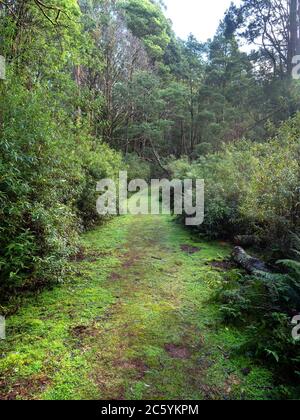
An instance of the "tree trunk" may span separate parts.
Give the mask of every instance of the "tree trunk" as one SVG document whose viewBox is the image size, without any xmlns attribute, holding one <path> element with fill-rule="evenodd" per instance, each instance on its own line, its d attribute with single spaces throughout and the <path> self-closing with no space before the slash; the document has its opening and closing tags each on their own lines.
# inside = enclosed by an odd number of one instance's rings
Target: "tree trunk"
<svg viewBox="0 0 300 420">
<path fill-rule="evenodd" d="M 262 261 L 256 258 L 251 257 L 250 255 L 246 253 L 244 249 L 240 247 L 235 247 L 233 253 L 233 258 L 236 263 L 247 271 L 248 273 L 253 275 L 259 277 L 269 278 L 271 273 L 269 269 L 266 264 Z"/>
<path fill-rule="evenodd" d="M 290 76 L 293 66 L 293 57 L 300 53 L 300 36 L 299 32 L 300 14 L 300 0 L 290 0 L 290 7 L 289 30 L 288 54 L 288 73 Z"/>
</svg>

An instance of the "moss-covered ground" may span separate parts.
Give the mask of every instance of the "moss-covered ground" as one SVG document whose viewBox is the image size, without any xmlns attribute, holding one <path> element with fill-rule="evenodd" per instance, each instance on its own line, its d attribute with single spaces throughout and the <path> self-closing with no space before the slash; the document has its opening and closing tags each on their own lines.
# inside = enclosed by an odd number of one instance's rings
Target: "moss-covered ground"
<svg viewBox="0 0 300 420">
<path fill-rule="evenodd" d="M 103 227 L 98 228 L 84 235 L 82 239 L 83 253 L 74 264 L 74 273 L 65 284 L 29 299 L 18 312 L 7 319 L 7 339 L 0 342 L 0 399 L 48 399 L 52 400 L 101 399 L 266 399 L 272 386 L 272 374 L 263 367 L 256 365 L 250 358 L 239 356 L 234 349 L 244 341 L 243 332 L 237 329 L 227 328 L 220 324 L 218 309 L 210 300 L 215 282 L 222 281 L 222 273 L 209 262 L 226 259 L 230 252 L 230 247 L 224 243 L 198 241 L 191 233 L 168 216 L 126 216 L 116 218 Z"/>
</svg>

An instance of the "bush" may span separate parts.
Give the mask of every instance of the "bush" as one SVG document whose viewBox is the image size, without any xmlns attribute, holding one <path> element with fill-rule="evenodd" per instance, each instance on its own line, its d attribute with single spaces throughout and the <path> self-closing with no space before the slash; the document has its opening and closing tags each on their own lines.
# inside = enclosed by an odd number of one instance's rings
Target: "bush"
<svg viewBox="0 0 300 420">
<path fill-rule="evenodd" d="M 95 142 L 91 137 L 83 154 L 81 163 L 84 176 L 81 191 L 76 206 L 79 211 L 79 215 L 80 219 L 83 223 L 83 228 L 85 229 L 90 227 L 99 221 L 100 217 L 96 210 L 96 202 L 97 198 L 96 187 L 97 182 L 102 179 L 109 178 L 116 180 L 118 179 L 120 170 L 124 169 L 121 154 L 113 150 L 106 144 L 95 143 L 93 149 L 89 146 Z M 88 136 L 86 138 L 87 141 Z"/>
<path fill-rule="evenodd" d="M 147 181 L 150 180 L 151 176 L 151 168 L 149 163 L 144 160 L 142 160 L 139 156 L 134 153 L 129 153 L 124 156 L 124 165 L 126 170 L 127 168 L 128 176 L 128 180 L 130 181 L 136 179 L 142 179 Z"/>
<path fill-rule="evenodd" d="M 121 165 L 121 156 L 105 145 L 95 141 L 85 128 L 83 121 L 80 127 L 75 124 L 63 108 L 59 108 L 54 99 L 45 87 L 39 86 L 30 91 L 23 87 L 15 78 L 12 83 L 7 84 L 0 97 L 0 114 L 1 118 L 0 135 L 0 224 L 1 228 L 0 245 L 0 289 L 2 300 L 13 292 L 17 292 L 25 288 L 37 288 L 63 279 L 69 257 L 76 251 L 78 233 L 86 226 L 96 222 L 99 218 L 96 213 L 96 182 L 103 177 L 116 177 Z"/>
<path fill-rule="evenodd" d="M 188 177 L 205 179 L 205 220 L 203 225 L 199 227 L 200 231 L 212 237 L 223 237 L 231 239 L 236 235 L 257 235 L 258 242 L 266 243 L 269 247 L 286 255 L 286 251 L 290 246 L 290 232 L 296 232 L 300 227 L 300 190 L 299 186 L 300 172 L 299 168 L 300 146 L 300 113 L 281 126 L 276 137 L 265 143 L 255 143 L 244 140 L 225 146 L 222 152 L 211 154 L 191 163 L 185 158 L 170 163 L 170 168 L 174 176 L 181 178 Z"/>
</svg>

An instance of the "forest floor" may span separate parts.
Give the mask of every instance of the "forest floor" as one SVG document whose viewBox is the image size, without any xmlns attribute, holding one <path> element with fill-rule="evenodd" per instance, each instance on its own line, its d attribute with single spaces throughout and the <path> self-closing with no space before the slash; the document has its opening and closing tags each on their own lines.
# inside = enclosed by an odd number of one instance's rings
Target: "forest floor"
<svg viewBox="0 0 300 420">
<path fill-rule="evenodd" d="M 0 343 L 0 399 L 48 399 L 52 400 L 95 399 L 218 399 L 267 399 L 272 387 L 272 374 L 263 367 L 255 364 L 250 357 L 240 356 L 235 350 L 244 340 L 243 332 L 234 328 L 227 328 L 220 323 L 218 308 L 211 300 L 213 289 L 211 284 L 217 278 L 222 279 L 224 265 L 213 262 L 224 260 L 230 253 L 230 246 L 224 243 L 212 242 L 202 242 L 169 216 L 122 216 L 114 219 L 107 224 L 84 235 L 82 239 L 82 251 L 74 262 L 74 273 L 66 283 L 29 299 L 18 313 L 7 320 L 7 339 Z"/>
</svg>

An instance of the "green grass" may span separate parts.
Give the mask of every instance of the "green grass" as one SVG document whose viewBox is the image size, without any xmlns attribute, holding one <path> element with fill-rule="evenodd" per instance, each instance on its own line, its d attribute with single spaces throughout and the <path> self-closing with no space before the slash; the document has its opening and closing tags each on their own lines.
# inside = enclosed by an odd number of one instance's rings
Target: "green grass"
<svg viewBox="0 0 300 420">
<path fill-rule="evenodd" d="M 210 302 L 215 283 L 222 280 L 222 274 L 209 265 L 209 261 L 225 259 L 231 250 L 226 244 L 214 242 L 200 242 L 169 216 L 123 216 L 115 219 L 83 236 L 82 244 L 86 249 L 86 258 L 74 264 L 75 274 L 63 285 L 29 300 L 16 315 L 10 317 L 7 322 L 7 340 L 1 342 L 0 375 L 0 398 L 25 399 L 161 399 L 266 399 L 272 384 L 272 374 L 248 358 L 237 355 L 234 350 L 245 338 L 242 331 L 221 325 L 217 306 Z M 198 253 L 190 254 L 182 250 L 182 245 L 201 248 Z M 244 368 L 249 368 L 250 373 L 246 376 L 242 374 Z"/>
</svg>

